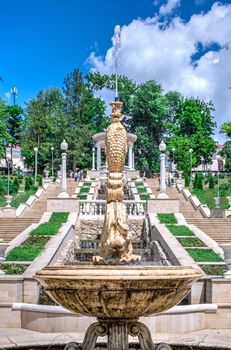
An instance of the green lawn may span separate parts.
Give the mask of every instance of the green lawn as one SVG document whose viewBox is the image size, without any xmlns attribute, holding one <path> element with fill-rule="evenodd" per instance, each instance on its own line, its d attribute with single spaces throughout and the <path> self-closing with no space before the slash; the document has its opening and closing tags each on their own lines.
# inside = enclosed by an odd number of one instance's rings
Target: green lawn
<svg viewBox="0 0 231 350">
<path fill-rule="evenodd" d="M 137 187 L 138 194 L 139 193 L 146 193 L 147 192 L 147 188 L 145 187 Z"/>
<path fill-rule="evenodd" d="M 157 216 L 160 222 L 160 223 L 167 224 L 177 224 L 177 220 L 174 214 L 172 213 L 158 213 Z"/>
<path fill-rule="evenodd" d="M 150 195 L 148 194 L 140 194 L 140 199 L 142 200 L 146 200 L 150 199 Z"/>
<path fill-rule="evenodd" d="M 80 188 L 80 193 L 88 193 L 89 192 L 91 187 L 84 187 L 86 186 Z"/>
<path fill-rule="evenodd" d="M 47 222 L 39 225 L 38 227 L 31 231 L 31 234 L 34 235 L 40 235 L 51 236 L 56 234 L 59 230 L 62 225 L 62 223 L 51 223 Z"/>
<path fill-rule="evenodd" d="M 226 272 L 228 271 L 228 267 L 227 266 L 211 265 L 202 265 L 201 267 L 204 272 L 208 275 L 222 275 Z"/>
<path fill-rule="evenodd" d="M 9 275 L 12 274 L 20 274 L 24 273 L 27 267 L 26 265 L 20 264 L 10 263 L 6 263 L 8 264 L 0 264 L 0 268 L 4 273 Z"/>
<path fill-rule="evenodd" d="M 183 225 L 177 226 L 171 225 L 167 225 L 167 227 L 171 233 L 175 236 L 195 236 L 195 235 L 188 227 Z"/>
<path fill-rule="evenodd" d="M 43 248 L 44 247 L 38 246 L 20 246 L 14 248 L 8 253 L 6 257 L 6 261 L 32 261 L 42 252 Z"/>
<path fill-rule="evenodd" d="M 66 223 L 67 221 L 67 220 L 69 213 L 67 212 L 53 212 L 50 219 L 49 218 L 49 223 Z"/>
<path fill-rule="evenodd" d="M 34 194 L 37 190 L 37 187 L 33 187 L 33 188 L 27 191 L 18 193 L 19 194 L 16 194 L 12 200 L 11 205 L 13 207 L 18 208 L 18 207 L 21 203 L 25 203 L 28 199 L 30 196 L 30 195 Z"/>
<path fill-rule="evenodd" d="M 207 188 L 203 190 L 195 189 L 192 190 L 192 194 L 196 195 L 202 204 L 207 204 L 207 205 L 210 209 L 214 209 L 216 206 L 214 197 L 218 196 L 217 195 L 217 189 L 209 189 Z M 222 191 L 221 194 L 220 208 L 222 208 L 226 209 L 229 207 L 227 198 L 225 197 L 230 196 L 231 196 L 231 190 L 225 190 L 227 191 Z"/>
<path fill-rule="evenodd" d="M 186 248 L 186 250 L 193 259 L 197 262 L 221 262 L 223 261 L 220 256 L 213 251 L 214 250 L 208 249 L 190 248 Z"/>
<path fill-rule="evenodd" d="M 185 247 L 205 247 L 205 245 L 201 240 L 196 237 L 191 237 L 189 238 L 178 238 L 178 240 L 184 248 Z"/>
</svg>

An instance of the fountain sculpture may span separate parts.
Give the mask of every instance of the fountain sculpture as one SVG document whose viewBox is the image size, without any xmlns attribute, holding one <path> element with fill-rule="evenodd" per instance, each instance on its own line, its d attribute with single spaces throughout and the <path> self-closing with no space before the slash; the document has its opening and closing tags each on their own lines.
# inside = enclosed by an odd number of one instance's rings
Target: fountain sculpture
<svg viewBox="0 0 231 350">
<path fill-rule="evenodd" d="M 126 209 L 123 201 L 123 169 L 127 148 L 127 138 L 126 131 L 120 121 L 120 114 L 121 102 L 116 101 L 111 104 L 113 108 L 112 123 L 108 128 L 106 144 L 107 150 L 107 158 L 109 170 L 108 182 L 107 205 L 101 242 L 100 255 L 93 258 L 94 265 L 65 265 L 61 267 L 49 267 L 37 272 L 35 278 L 44 286 L 45 290 L 57 303 L 78 314 L 97 317 L 98 322 L 92 324 L 87 331 L 82 345 L 76 345 L 76 349 L 92 350 L 96 348 L 97 337 L 107 336 L 107 350 L 129 350 L 128 336 L 138 337 L 141 350 L 152 350 L 157 349 L 152 340 L 151 335 L 147 327 L 138 321 L 139 316 L 146 316 L 161 312 L 172 307 L 182 300 L 190 290 L 192 283 L 202 276 L 200 272 L 190 267 L 174 266 L 158 266 L 132 265 L 133 262 L 139 261 L 140 257 L 132 254 L 131 236 L 128 230 Z"/>
</svg>

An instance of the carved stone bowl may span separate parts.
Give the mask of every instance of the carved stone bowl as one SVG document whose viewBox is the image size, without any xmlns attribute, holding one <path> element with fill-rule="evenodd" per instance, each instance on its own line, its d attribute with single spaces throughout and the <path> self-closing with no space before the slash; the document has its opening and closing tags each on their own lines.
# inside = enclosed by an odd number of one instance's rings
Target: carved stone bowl
<svg viewBox="0 0 231 350">
<path fill-rule="evenodd" d="M 158 313 L 168 309 L 180 302 L 189 293 L 192 283 L 196 280 L 201 277 L 201 272 L 190 267 L 165 266 L 95 266 L 65 265 L 61 267 L 49 267 L 37 272 L 35 277 L 44 287 L 49 296 L 59 304 L 75 313 L 105 319 L 114 318 L 133 319 Z"/>
</svg>

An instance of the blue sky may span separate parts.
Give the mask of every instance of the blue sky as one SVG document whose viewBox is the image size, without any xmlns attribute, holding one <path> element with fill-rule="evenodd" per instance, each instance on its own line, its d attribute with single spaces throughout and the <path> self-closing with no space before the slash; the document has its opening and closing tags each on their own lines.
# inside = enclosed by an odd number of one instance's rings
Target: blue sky
<svg viewBox="0 0 231 350">
<path fill-rule="evenodd" d="M 212 0 L 51 0 L 0 0 L 0 32 L 1 36 L 0 69 L 0 96 L 11 104 L 10 89 L 15 84 L 18 90 L 17 103 L 24 107 L 26 102 L 37 95 L 38 91 L 51 87 L 62 87 L 65 76 L 78 66 L 84 73 L 91 69 L 110 74 L 114 71 L 113 48 L 112 40 L 115 24 L 121 25 L 121 50 L 119 72 L 140 83 L 153 78 L 160 83 L 164 91 L 177 90 L 187 97 L 198 97 L 206 101 L 213 101 L 215 109 L 214 116 L 217 123 L 215 137 L 218 142 L 225 142 L 225 137 L 219 133 L 220 124 L 231 120 L 231 0 L 217 2 Z M 107 104 L 115 95 L 104 90 L 100 94 Z"/>
<path fill-rule="evenodd" d="M 23 105 L 25 101 L 36 95 L 40 89 L 55 86 L 61 87 L 65 75 L 77 67 L 84 71 L 89 70 L 89 65 L 85 62 L 93 50 L 96 56 L 104 56 L 110 46 L 115 24 L 127 25 L 135 19 L 144 19 L 155 16 L 161 6 L 168 1 L 138 0 L 119 0 L 115 1 L 101 0 L 18 0 L 5 1 L 1 0 L 0 5 L 1 20 L 0 25 L 1 40 L 0 63 L 0 76 L 5 81 L 0 86 L 0 96 L 2 97 L 9 92 L 14 83 L 18 89 L 18 95 L 17 100 L 19 104 Z M 183 0 L 169 17 L 176 15 L 181 17 L 184 21 L 188 21 L 193 14 L 209 11 L 214 1 L 208 0 Z"/>
</svg>

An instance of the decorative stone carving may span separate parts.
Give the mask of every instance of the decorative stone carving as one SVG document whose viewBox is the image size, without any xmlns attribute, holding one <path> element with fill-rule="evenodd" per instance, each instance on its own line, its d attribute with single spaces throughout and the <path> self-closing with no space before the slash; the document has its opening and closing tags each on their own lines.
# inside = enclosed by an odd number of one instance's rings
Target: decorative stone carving
<svg viewBox="0 0 231 350">
<path fill-rule="evenodd" d="M 112 109 L 112 124 L 108 127 L 105 144 L 106 144 L 106 154 L 109 174 L 107 182 L 107 202 L 100 251 L 100 256 L 94 257 L 92 261 L 96 264 L 119 264 L 128 263 L 140 260 L 140 257 L 132 254 L 132 244 L 131 242 L 132 236 L 129 232 L 128 221 L 125 204 L 122 202 L 124 197 L 123 188 L 123 172 L 128 146 L 127 132 L 120 120 L 122 102 L 116 101 L 111 103 Z"/>
</svg>

